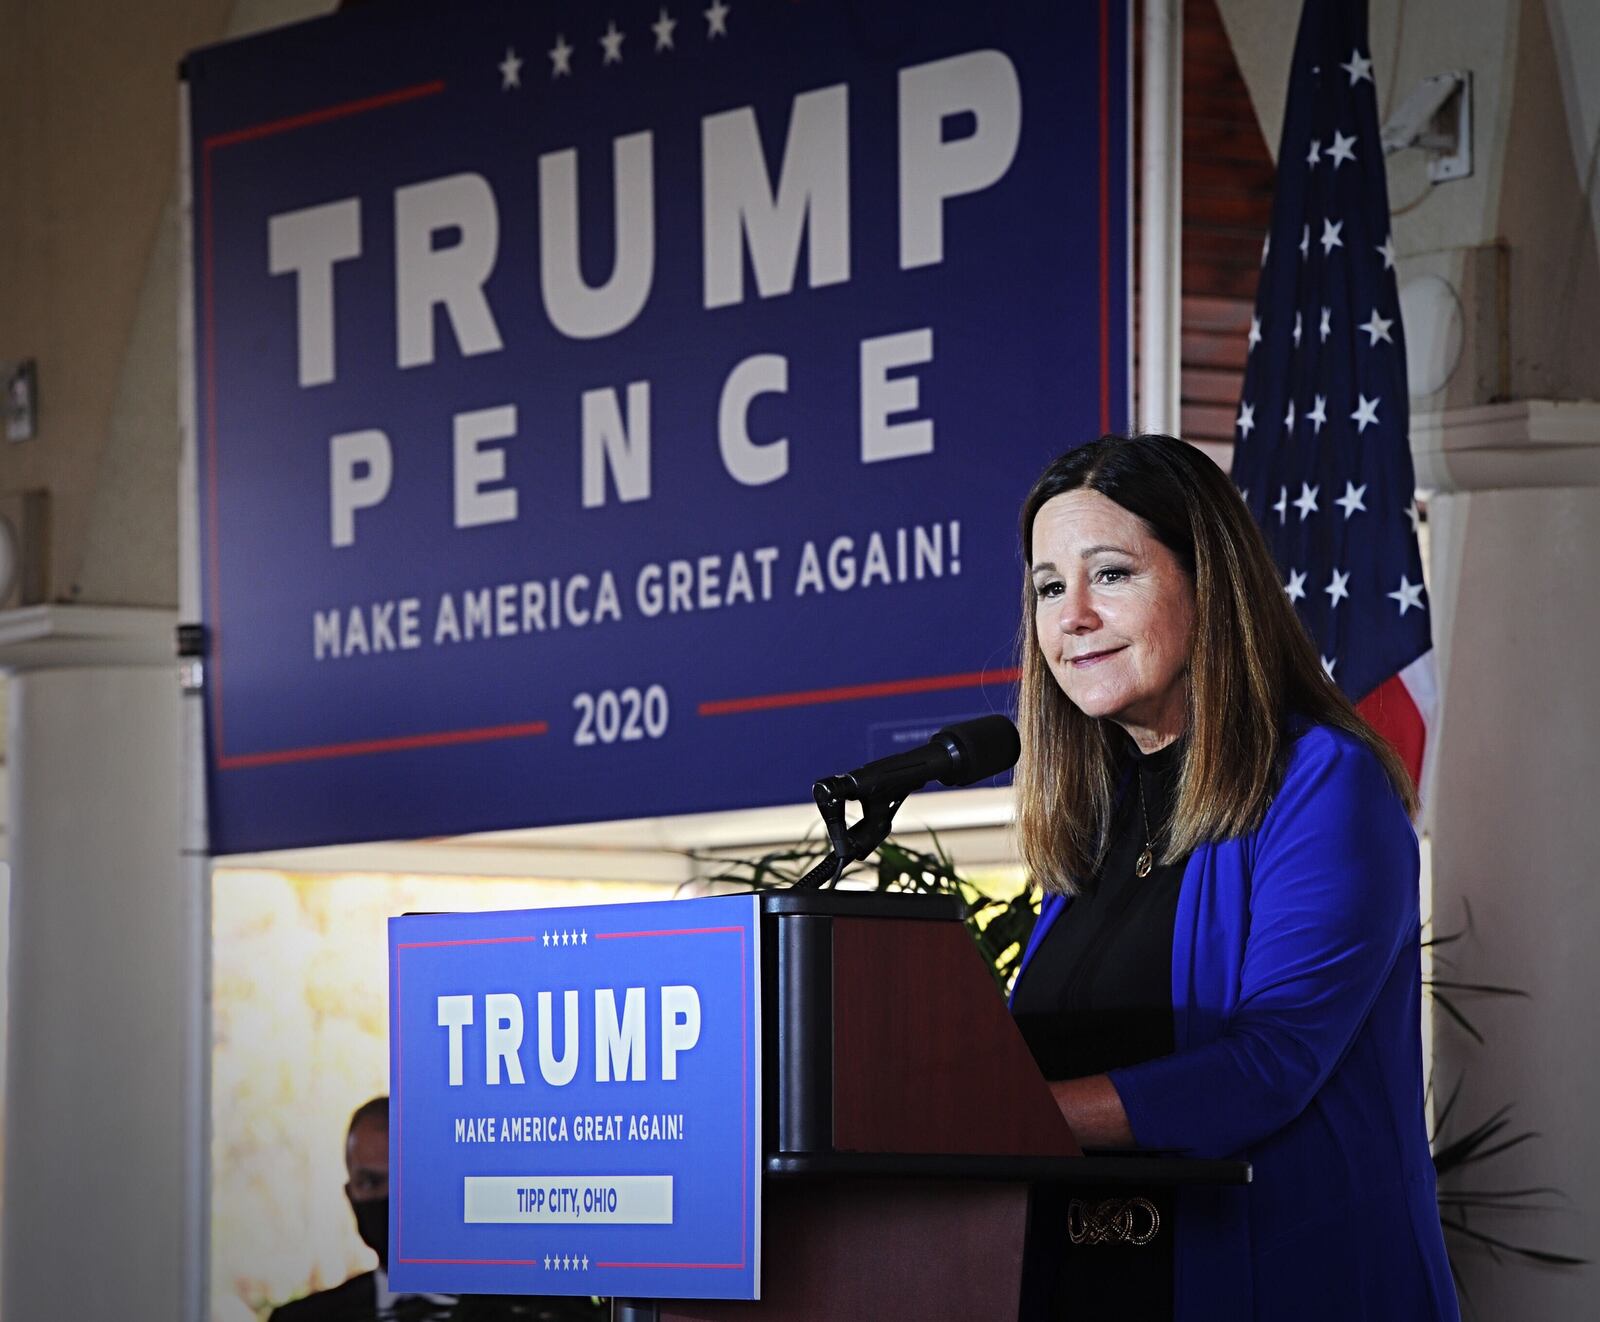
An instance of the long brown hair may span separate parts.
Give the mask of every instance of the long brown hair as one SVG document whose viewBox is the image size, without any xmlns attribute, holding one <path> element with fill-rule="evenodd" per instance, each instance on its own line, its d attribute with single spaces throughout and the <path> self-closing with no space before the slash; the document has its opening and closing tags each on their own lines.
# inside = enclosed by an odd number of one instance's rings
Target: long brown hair
<svg viewBox="0 0 1600 1322">
<path fill-rule="evenodd" d="M 1258 827 L 1281 779 L 1288 749 L 1287 721 L 1296 716 L 1344 731 L 1367 745 L 1380 761 L 1409 814 L 1417 810 L 1416 790 L 1395 751 L 1369 726 L 1330 678 L 1286 594 L 1263 536 L 1233 485 L 1211 459 L 1173 436 L 1106 436 L 1060 456 L 1038 478 L 1022 507 L 1021 534 L 1024 567 L 1019 714 L 1022 754 L 1016 779 L 1021 854 L 1035 881 L 1050 891 L 1072 893 L 1099 868 L 1107 845 L 1121 744 L 1106 719 L 1088 717 L 1063 694 L 1042 655 L 1036 630 L 1036 598 L 1029 567 L 1035 516 L 1048 499 L 1072 490 L 1093 489 L 1140 519 L 1182 565 L 1192 583 L 1196 610 L 1187 673 L 1186 747 L 1171 827 L 1163 844 L 1163 862 L 1180 858 L 1203 842 L 1239 835 Z"/>
</svg>

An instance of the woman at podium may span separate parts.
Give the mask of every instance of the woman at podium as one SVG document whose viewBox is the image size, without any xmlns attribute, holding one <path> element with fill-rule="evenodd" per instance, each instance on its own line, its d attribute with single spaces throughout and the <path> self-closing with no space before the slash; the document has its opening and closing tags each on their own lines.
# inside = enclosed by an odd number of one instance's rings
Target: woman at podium
<svg viewBox="0 0 1600 1322">
<path fill-rule="evenodd" d="M 1017 786 L 1021 853 L 1046 896 L 1013 993 L 1013 1012 L 1079 1141 L 1087 1148 L 1131 1147 L 1251 1161 L 1253 1183 L 1227 1189 L 1039 1191 L 1030 1230 L 1027 1315 L 1197 1319 L 1457 1319 L 1457 1306 L 1441 1235 L 1425 1120 L 1420 1044 L 1420 963 L 1415 789 L 1397 757 L 1327 676 L 1283 589 L 1265 542 L 1231 483 L 1206 456 L 1169 436 L 1107 437 L 1061 456 L 1039 477 L 1022 510 L 1022 541 L 1027 570 Z"/>
</svg>

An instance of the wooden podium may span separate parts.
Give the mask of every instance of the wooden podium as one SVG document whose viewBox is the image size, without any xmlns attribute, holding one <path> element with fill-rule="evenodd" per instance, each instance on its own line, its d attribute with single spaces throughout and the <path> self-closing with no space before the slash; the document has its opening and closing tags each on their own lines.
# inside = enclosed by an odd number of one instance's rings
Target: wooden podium
<svg viewBox="0 0 1600 1322">
<path fill-rule="evenodd" d="M 857 1319 L 911 1317 L 930 1322 L 1015 1318 L 1019 1296 L 1030 1183 L 1047 1179 L 1088 1184 L 1242 1183 L 1250 1177 L 1245 1162 L 1197 1161 L 1142 1155 L 1083 1155 L 949 898 L 850 892 L 785 891 L 762 897 L 763 1106 L 764 1158 L 761 1301 L 615 1300 L 612 1322 L 853 1322 Z"/>
</svg>

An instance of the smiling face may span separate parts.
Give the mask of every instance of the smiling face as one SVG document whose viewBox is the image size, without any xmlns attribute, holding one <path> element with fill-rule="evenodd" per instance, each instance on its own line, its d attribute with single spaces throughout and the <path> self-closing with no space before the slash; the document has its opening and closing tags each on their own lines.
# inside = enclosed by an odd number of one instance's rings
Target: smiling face
<svg viewBox="0 0 1600 1322">
<path fill-rule="evenodd" d="M 1186 718 L 1186 669 L 1191 648 L 1194 612 L 1194 587 L 1178 558 L 1156 538 L 1142 520 L 1096 491 L 1081 488 L 1051 498 L 1038 509 L 1032 529 L 1031 563 L 1037 642 L 1062 692 L 1087 716 L 1111 719 L 1129 733 L 1145 753 L 1164 746 L 1183 734 Z"/>
</svg>

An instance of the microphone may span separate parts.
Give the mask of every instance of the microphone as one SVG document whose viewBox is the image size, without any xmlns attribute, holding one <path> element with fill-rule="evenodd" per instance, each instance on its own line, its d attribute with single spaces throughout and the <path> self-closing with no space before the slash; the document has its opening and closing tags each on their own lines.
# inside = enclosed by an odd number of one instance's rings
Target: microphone
<svg viewBox="0 0 1600 1322">
<path fill-rule="evenodd" d="M 922 747 L 877 759 L 834 779 L 834 791 L 842 798 L 861 800 L 886 797 L 898 800 L 934 779 L 947 786 L 967 786 L 1012 768 L 1020 756 L 1020 739 L 1014 724 L 1004 715 L 991 715 L 960 722 L 941 729 Z"/>
</svg>

